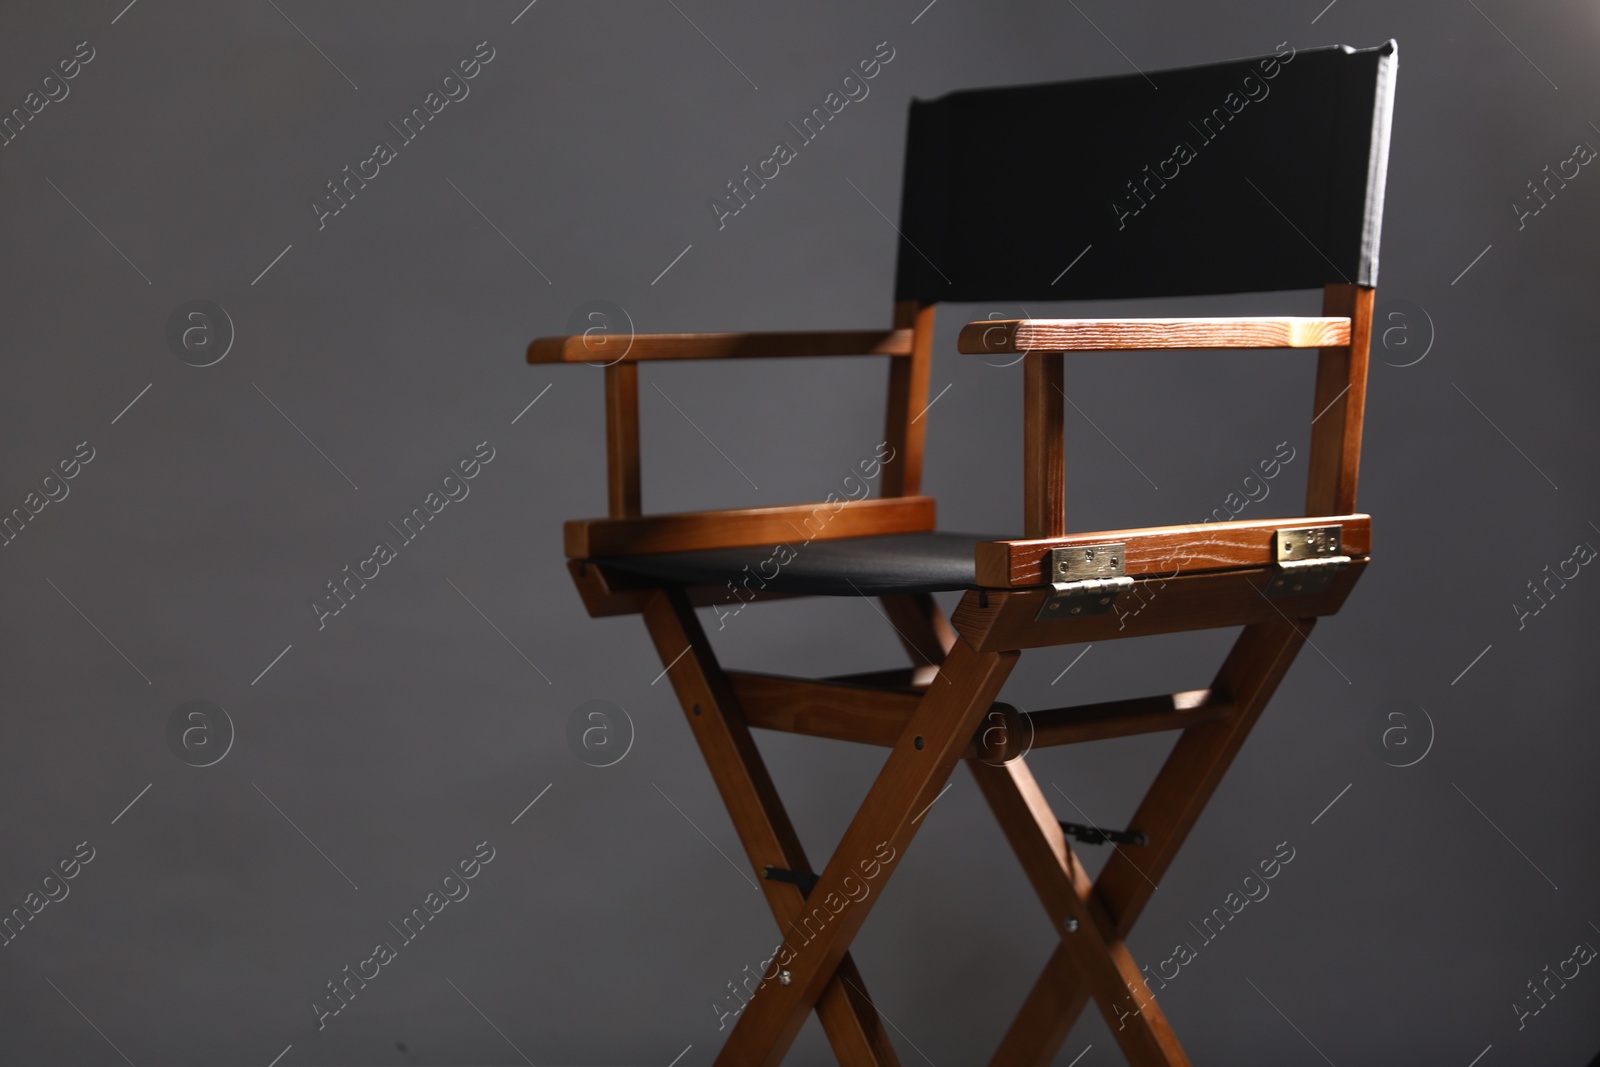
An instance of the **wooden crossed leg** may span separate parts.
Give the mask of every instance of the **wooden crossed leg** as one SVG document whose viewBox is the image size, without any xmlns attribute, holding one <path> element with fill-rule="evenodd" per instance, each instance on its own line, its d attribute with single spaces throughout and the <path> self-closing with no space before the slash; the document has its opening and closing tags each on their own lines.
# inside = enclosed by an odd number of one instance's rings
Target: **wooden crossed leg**
<svg viewBox="0 0 1600 1067">
<path fill-rule="evenodd" d="M 1232 694 L 1236 707 L 1227 717 L 1185 729 L 1129 825 L 1145 835 L 1149 844 L 1134 851 L 1116 848 L 1096 883 L 1090 883 L 1023 760 L 996 767 L 975 760 L 968 763 L 1057 930 L 1067 930 L 990 1063 L 995 1067 L 1041 1067 L 1052 1060 L 1091 995 L 1130 1064 L 1189 1064 L 1125 945 L 1126 937 L 1309 633 L 1314 620 L 1280 620 L 1247 625 L 1220 671 L 1213 688 Z"/>
<path fill-rule="evenodd" d="M 969 758 L 969 765 L 1056 929 L 1061 941 L 991 1062 L 995 1065 L 1045 1065 L 1054 1057 L 1090 996 L 1094 998 L 1130 1064 L 1183 1065 L 1189 1063 L 1124 944 L 1129 931 L 1305 639 L 1313 621 L 1282 618 L 1246 625 L 1212 687 L 1231 696 L 1233 708 L 1226 716 L 1186 728 L 1131 823 L 1149 839 L 1137 858 L 1118 848 L 1095 884 L 1089 881 L 1023 759 L 997 765 Z M 777 1067 L 813 1008 L 840 1063 L 848 1067 L 899 1064 L 848 949 L 915 833 L 918 816 L 938 797 L 1021 653 L 977 650 L 951 634 L 928 597 L 885 598 L 886 614 L 913 655 L 938 664 L 938 676 L 925 690 L 833 856 L 808 893 L 788 882 L 763 878 L 761 886 L 785 940 L 717 1059 L 718 1065 Z M 686 592 L 669 588 L 648 593 L 641 604 L 644 619 L 750 860 L 758 872 L 770 868 L 806 873 L 810 866 Z"/>
</svg>

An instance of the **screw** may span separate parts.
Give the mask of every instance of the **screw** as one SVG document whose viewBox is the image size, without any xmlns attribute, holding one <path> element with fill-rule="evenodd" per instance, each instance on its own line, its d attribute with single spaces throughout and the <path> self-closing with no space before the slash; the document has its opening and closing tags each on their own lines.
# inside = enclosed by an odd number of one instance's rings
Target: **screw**
<svg viewBox="0 0 1600 1067">
<path fill-rule="evenodd" d="M 1063 928 L 1068 933 L 1073 933 L 1077 931 L 1079 923 L 1077 919 L 1069 917 L 1063 920 Z"/>
<path fill-rule="evenodd" d="M 914 746 L 918 751 L 924 748 L 924 739 L 921 735 L 914 738 Z"/>
<path fill-rule="evenodd" d="M 792 978 L 792 973 L 786 969 L 781 969 L 778 976 L 780 985 L 787 986 L 791 984 Z"/>
<path fill-rule="evenodd" d="M 700 705 L 696 704 L 693 707 L 693 714 L 697 716 L 701 715 L 701 709 Z"/>
</svg>

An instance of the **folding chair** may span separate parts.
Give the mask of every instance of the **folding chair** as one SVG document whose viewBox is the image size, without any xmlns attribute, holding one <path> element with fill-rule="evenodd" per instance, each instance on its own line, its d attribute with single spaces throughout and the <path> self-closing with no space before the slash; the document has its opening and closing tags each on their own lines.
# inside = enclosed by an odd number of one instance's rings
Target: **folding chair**
<svg viewBox="0 0 1600 1067">
<path fill-rule="evenodd" d="M 529 362 L 604 362 L 610 517 L 566 524 L 568 567 L 591 616 L 641 613 L 784 939 L 717 1058 L 718 1065 L 778 1065 L 812 1009 L 842 1065 L 898 1063 L 848 949 L 957 761 L 966 760 L 1052 922 L 1058 945 L 991 1062 L 1008 1066 L 1049 1063 L 1091 997 L 1131 1064 L 1188 1063 L 1124 942 L 1317 619 L 1338 611 L 1368 561 L 1369 519 L 1354 508 L 1396 52 L 1394 41 L 1374 49 L 1327 48 L 1145 75 L 963 92 L 911 105 L 893 330 L 544 338 L 529 345 Z M 1068 534 L 1063 431 L 1064 352 L 1212 348 L 1318 349 L 1305 516 Z M 641 515 L 637 367 L 646 360 L 877 354 L 890 362 L 880 496 L 801 506 Z M 1323 288 L 1323 317 L 972 321 L 959 334 L 961 353 L 1013 353 L 1024 362 L 1024 516 L 1021 539 L 982 542 L 936 531 L 934 501 L 920 492 L 935 304 L 1179 296 Z M 726 670 L 718 664 L 695 607 L 798 595 L 876 596 L 915 663 L 911 669 L 814 681 Z M 995 701 L 1021 650 L 1188 630 L 1244 627 L 1209 689 L 1026 713 Z M 889 756 L 829 861 L 819 871 L 809 862 L 752 738 L 752 726 L 884 746 Z M 1020 750 L 1162 730 L 1182 732 L 1125 832 L 1058 823 Z M 1068 839 L 1121 843 L 1092 883 Z M 929 594 L 965 589 L 948 623 Z"/>
</svg>

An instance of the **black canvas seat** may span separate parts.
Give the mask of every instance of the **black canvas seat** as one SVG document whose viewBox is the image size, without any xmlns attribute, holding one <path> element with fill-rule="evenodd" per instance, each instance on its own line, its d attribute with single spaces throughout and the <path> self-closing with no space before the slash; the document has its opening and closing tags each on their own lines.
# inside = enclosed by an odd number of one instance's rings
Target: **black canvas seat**
<svg viewBox="0 0 1600 1067">
<path fill-rule="evenodd" d="M 683 585 L 731 586 L 738 590 L 768 591 L 798 595 L 871 596 L 962 590 L 975 585 L 974 547 L 995 537 L 951 532 L 922 532 L 812 542 L 789 546 L 785 553 L 772 545 L 676 552 L 595 560 L 600 566 Z"/>
</svg>

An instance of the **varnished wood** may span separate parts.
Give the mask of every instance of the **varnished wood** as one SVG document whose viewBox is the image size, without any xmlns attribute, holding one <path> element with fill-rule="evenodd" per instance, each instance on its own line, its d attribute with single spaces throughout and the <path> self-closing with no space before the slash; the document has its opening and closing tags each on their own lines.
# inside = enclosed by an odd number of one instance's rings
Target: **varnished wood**
<svg viewBox="0 0 1600 1067">
<path fill-rule="evenodd" d="M 1052 709 L 1033 710 L 1025 714 L 1031 729 L 1032 745 L 1034 749 L 1138 734 L 1188 728 L 1193 725 L 1223 718 L 1234 712 L 1236 706 L 1228 695 L 1212 688 Z"/>
<path fill-rule="evenodd" d="M 527 363 L 633 362 L 659 360 L 873 355 L 911 356 L 911 331 L 907 329 L 809 332 L 639 334 L 628 337 L 609 335 L 603 361 L 583 335 L 542 337 L 531 342 L 527 350 Z M 610 348 L 627 346 L 625 354 L 619 356 Z"/>
<path fill-rule="evenodd" d="M 921 697 L 917 692 L 846 683 L 817 681 L 729 670 L 727 676 L 748 724 L 753 727 L 889 747 L 896 743 L 915 712 Z"/>
<path fill-rule="evenodd" d="M 646 600 L 664 585 L 637 575 L 604 567 L 587 560 L 569 559 L 566 564 L 587 612 L 593 617 L 606 617 L 640 613 Z M 726 585 L 697 585 L 681 587 L 695 607 L 726 605 L 734 601 Z M 795 595 L 760 589 L 741 589 L 738 598 L 740 602 L 792 599 Z"/>
<path fill-rule="evenodd" d="M 1063 356 L 1058 352 L 1033 352 L 1024 357 L 1024 410 L 1023 427 L 1024 449 L 1024 536 L 1031 539 L 1060 537 L 1066 534 L 1065 491 Z"/>
<path fill-rule="evenodd" d="M 1095 884 L 1094 895 L 1109 918 L 1114 936 L 1126 938 L 1309 634 L 1315 619 L 1281 617 L 1244 628 L 1212 686 L 1233 694 L 1238 710 L 1225 718 L 1188 728 L 1180 737 L 1128 825 L 1146 835 L 1147 844 L 1135 849 L 1115 848 Z M 1090 989 L 1064 944 L 1056 949 L 1012 1024 L 1002 1046 L 1013 1058 L 992 1060 L 994 1065 L 1048 1065 L 1088 998 Z"/>
<path fill-rule="evenodd" d="M 894 746 L 916 710 L 924 688 L 898 688 L 845 679 L 815 680 L 729 670 L 727 677 L 744 716 L 751 727 L 887 747 Z M 1005 711 L 1010 706 L 996 705 L 1006 717 L 1007 748 L 984 752 L 1001 761 L 1024 753 L 1028 750 L 1145 733 L 1177 730 L 1227 717 L 1237 706 L 1224 692 L 1205 689 L 1026 712 Z M 980 743 L 976 738 L 965 755 L 977 755 Z"/>
<path fill-rule="evenodd" d="M 1239 712 L 1227 718 L 1191 727 L 1180 737 L 1128 825 L 1146 834 L 1149 842 L 1132 857 L 1129 849 L 1120 849 L 1108 860 L 1099 880 L 1100 890 L 1119 934 L 1127 934 L 1168 868 L 1314 626 L 1316 619 L 1295 616 L 1293 606 L 1286 606 L 1289 618 L 1279 617 L 1249 626 L 1240 634 L 1212 686 L 1232 694 Z"/>
<path fill-rule="evenodd" d="M 800 932 L 790 931 L 779 954 L 789 956 L 790 985 L 767 984 L 756 991 L 715 1061 L 718 1067 L 777 1067 L 785 1056 L 813 1003 L 826 987 L 850 943 L 882 893 L 917 828 L 917 820 L 938 795 L 1018 657 L 1016 652 L 977 652 L 958 639 L 940 671 L 943 679 L 928 687 L 917 710 L 887 760 L 806 901 L 814 917 L 821 907 L 822 925 L 805 940 Z M 862 884 L 859 863 L 881 855 L 890 856 L 880 862 L 865 896 L 858 896 L 845 883 Z"/>
<path fill-rule="evenodd" d="M 896 1064 L 894 1051 L 848 950 L 958 758 L 966 758 L 1053 924 L 1058 945 L 996 1055 L 994 1067 L 1047 1067 L 1087 1001 L 1095 999 L 1124 1055 L 1136 1067 L 1174 1067 L 1188 1062 L 1126 947 L 1127 936 L 1303 643 L 1315 617 L 1337 611 L 1366 566 L 1370 520 L 1354 513 L 1373 296 L 1370 288 L 1327 286 L 1322 317 L 1022 320 L 973 322 L 960 331 L 961 352 L 1024 354 L 1024 538 L 978 545 L 975 581 L 948 624 L 928 594 L 879 598 L 914 666 L 821 681 L 721 670 L 694 608 L 730 601 L 727 588 L 678 585 L 598 566 L 597 558 L 933 530 L 935 504 L 921 493 L 934 332 L 934 304 L 897 303 L 891 330 L 609 336 L 603 354 L 579 337 L 541 338 L 527 348 L 529 363 L 604 363 L 609 517 L 566 524 L 569 570 L 591 615 L 641 613 L 784 940 L 773 972 L 740 1015 L 716 1062 L 723 1067 L 777 1067 L 813 1007 L 840 1063 L 853 1067 Z M 1306 501 L 1309 517 L 1198 524 L 1070 535 L 1066 531 L 1064 352 L 1209 349 L 1319 348 Z M 881 499 L 643 516 L 636 365 L 644 360 L 889 356 Z M 1245 628 L 1210 688 L 1022 713 L 994 699 L 1022 649 L 1230 625 Z M 1090 882 L 1025 761 L 1024 750 L 1162 730 L 1182 733 L 1128 827 L 1147 835 L 1146 848 L 1113 848 L 1098 882 Z M 811 892 L 758 876 L 765 866 L 812 870 L 751 736 L 755 727 L 886 747 L 884 766 Z M 1048 596 L 1050 550 L 1122 542 L 1126 573 L 1136 580 L 1103 614 L 1037 618 Z M 1356 559 L 1321 592 L 1266 598 L 1277 529 L 1338 523 L 1345 553 Z"/>
<path fill-rule="evenodd" d="M 860 684 L 884 688 L 896 688 L 919 692 L 927 687 L 937 675 L 937 666 L 923 665 L 835 676 L 823 680 L 852 684 Z"/>
<path fill-rule="evenodd" d="M 609 515 L 614 518 L 633 517 L 641 514 L 641 481 L 638 392 L 638 368 L 636 364 L 620 363 L 604 369 Z"/>
<path fill-rule="evenodd" d="M 933 530 L 936 521 L 934 500 L 930 497 L 871 498 L 773 507 L 648 515 L 634 518 L 575 520 L 565 523 L 565 551 L 569 558 L 599 558 L 725 547 L 768 545 Z"/>
<path fill-rule="evenodd" d="M 1347 345 L 1322 348 L 1318 359 L 1308 471 L 1307 514 L 1319 514 L 1354 511 L 1355 506 L 1365 402 L 1374 289 L 1336 283 L 1325 288 L 1324 312 L 1349 316 L 1351 324 Z"/>
<path fill-rule="evenodd" d="M 788 929 L 806 910 L 806 898 L 795 885 L 760 877 L 765 866 L 809 872 L 809 862 L 738 708 L 738 702 L 717 662 L 691 604 L 679 590 L 661 590 L 648 599 L 644 612 L 645 623 L 742 843 L 759 884 L 781 929 Z M 820 983 L 812 1002 L 840 1063 L 854 1067 L 896 1067 L 898 1059 L 852 960 L 844 953 Z"/>
<path fill-rule="evenodd" d="M 997 766 L 978 761 L 967 763 L 1061 939 L 1060 945 L 1076 973 L 1099 1004 L 1108 1029 L 1133 1067 L 1188 1067 L 1188 1060 L 1082 867 L 1064 836 L 1049 803 L 1023 759 Z M 1011 1066 L 1015 1060 L 996 1060 Z"/>
<path fill-rule="evenodd" d="M 1037 621 L 1036 616 L 1049 592 L 1045 589 L 978 592 L 968 590 L 950 619 L 958 633 L 980 650 L 1023 649 L 1203 629 L 1246 625 L 1290 617 L 1314 617 L 1338 612 L 1367 563 L 1357 559 L 1333 577 L 1325 592 L 1266 597 L 1263 590 L 1278 568 L 1256 568 L 1181 575 L 1174 578 L 1136 580 L 1133 590 L 1124 592 L 1108 613 Z"/>
<path fill-rule="evenodd" d="M 928 389 L 934 333 L 935 306 L 904 302 L 895 305 L 893 322 L 898 331 L 911 330 L 910 359 L 891 361 L 887 393 L 884 439 L 895 451 L 893 459 L 884 464 L 881 483 L 881 496 L 916 496 L 921 490 L 925 435 L 927 424 Z"/>
<path fill-rule="evenodd" d="M 1078 533 L 1052 539 L 981 542 L 976 545 L 976 585 L 1001 588 L 1035 586 L 1052 581 L 1048 573 L 1051 550 L 1119 542 L 1126 546 L 1124 562 L 1127 575 L 1181 574 L 1274 563 L 1274 535 L 1277 530 L 1322 525 L 1340 525 L 1344 554 L 1363 557 L 1370 552 L 1370 517 L 1365 515 L 1330 515 L 1326 516 L 1251 520 Z"/>
<path fill-rule="evenodd" d="M 1309 348 L 1346 345 L 1351 335 L 1351 318 L 1331 315 L 1332 307 L 1328 317 L 1283 317 L 983 320 L 967 323 L 958 336 L 958 351 L 969 354 L 1037 352 L 1233 348 Z"/>
</svg>

